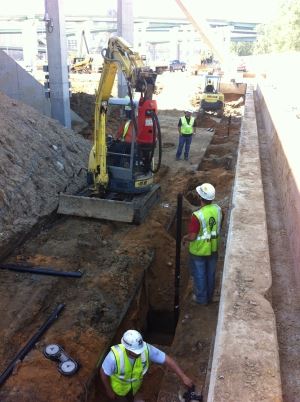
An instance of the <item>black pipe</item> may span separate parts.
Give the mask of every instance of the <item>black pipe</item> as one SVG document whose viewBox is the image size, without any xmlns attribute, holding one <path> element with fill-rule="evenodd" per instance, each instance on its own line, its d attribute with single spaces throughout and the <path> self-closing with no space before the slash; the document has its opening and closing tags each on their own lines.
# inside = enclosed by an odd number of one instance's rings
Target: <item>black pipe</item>
<svg viewBox="0 0 300 402">
<path fill-rule="evenodd" d="M 51 268 L 40 267 L 38 266 L 27 265 L 9 263 L 7 264 L 0 264 L 0 269 L 4 269 L 23 273 L 30 273 L 37 274 L 54 276 L 69 277 L 73 277 L 78 278 L 82 276 L 82 272 L 78 271 L 72 272 L 57 271 Z"/>
<path fill-rule="evenodd" d="M 182 222 L 182 201 L 183 197 L 180 192 L 177 196 L 177 211 L 176 216 L 177 220 L 176 225 L 176 252 L 175 275 L 175 284 L 174 307 L 174 330 L 175 330 L 178 322 L 180 309 L 179 308 L 179 304 L 180 282 L 180 264 L 181 244 Z"/>
<path fill-rule="evenodd" d="M 153 139 L 152 148 L 150 156 L 150 161 L 153 159 L 156 146 L 156 139 L 157 137 L 158 145 L 158 161 L 156 166 L 155 169 L 150 169 L 152 173 L 157 173 L 159 170 L 161 165 L 162 155 L 162 140 L 160 124 L 158 118 L 157 114 L 153 111 L 152 110 L 151 115 L 154 132 Z"/>
<path fill-rule="evenodd" d="M 227 132 L 227 136 L 229 136 L 230 132 L 231 118 L 231 116 L 232 118 L 231 113 L 228 118 L 228 123 Z"/>
<path fill-rule="evenodd" d="M 58 316 L 66 305 L 60 303 L 57 307 L 45 322 L 40 328 L 27 343 L 19 352 L 17 355 L 8 366 L 0 375 L 0 387 L 10 375 L 18 361 L 22 361 L 27 354 L 34 346 L 39 339 L 58 317 Z"/>
</svg>

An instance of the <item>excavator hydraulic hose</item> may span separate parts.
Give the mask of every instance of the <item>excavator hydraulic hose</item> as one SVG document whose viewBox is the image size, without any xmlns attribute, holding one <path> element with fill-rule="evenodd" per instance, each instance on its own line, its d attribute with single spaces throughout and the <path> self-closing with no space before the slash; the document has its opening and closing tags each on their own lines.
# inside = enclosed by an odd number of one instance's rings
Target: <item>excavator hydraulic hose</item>
<svg viewBox="0 0 300 402">
<path fill-rule="evenodd" d="M 159 170 L 161 165 L 162 153 L 162 142 L 161 131 L 159 121 L 156 113 L 152 111 L 151 116 L 153 124 L 154 132 L 153 138 L 152 149 L 150 155 L 150 160 L 152 160 L 153 159 L 156 146 L 156 139 L 157 137 L 158 145 L 158 160 L 155 168 L 154 169 L 150 168 L 151 172 L 156 174 Z"/>
</svg>

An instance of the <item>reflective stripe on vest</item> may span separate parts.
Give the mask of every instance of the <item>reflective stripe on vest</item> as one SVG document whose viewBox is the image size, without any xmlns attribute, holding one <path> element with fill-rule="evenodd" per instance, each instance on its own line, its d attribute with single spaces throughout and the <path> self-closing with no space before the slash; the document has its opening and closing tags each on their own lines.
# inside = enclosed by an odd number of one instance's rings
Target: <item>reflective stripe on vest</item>
<svg viewBox="0 0 300 402">
<path fill-rule="evenodd" d="M 111 349 L 114 354 L 116 361 L 117 368 L 117 372 L 110 377 L 111 383 L 112 388 L 117 395 L 121 396 L 125 395 L 132 390 L 133 394 L 135 394 L 141 386 L 143 377 L 147 371 L 149 367 L 149 351 L 147 346 L 144 352 L 140 356 L 136 358 L 132 366 L 124 346 L 121 344 L 111 347 Z"/>
<path fill-rule="evenodd" d="M 181 128 L 180 130 L 182 135 L 191 135 L 193 133 L 193 129 L 194 121 L 195 121 L 194 117 L 190 117 L 190 119 L 189 124 L 187 121 L 185 116 L 181 117 Z"/>
<path fill-rule="evenodd" d="M 124 126 L 122 136 L 121 135 L 121 140 L 124 141 L 129 128 L 129 126 L 131 122 L 131 120 L 127 120 Z"/>
<path fill-rule="evenodd" d="M 221 223 L 222 215 L 221 208 L 216 204 L 208 204 L 197 211 L 193 214 L 198 220 L 200 224 L 200 230 L 198 234 L 196 239 L 190 243 L 189 247 L 189 251 L 192 255 L 201 256 L 210 256 L 214 252 L 218 251 L 219 235 L 221 228 Z"/>
</svg>

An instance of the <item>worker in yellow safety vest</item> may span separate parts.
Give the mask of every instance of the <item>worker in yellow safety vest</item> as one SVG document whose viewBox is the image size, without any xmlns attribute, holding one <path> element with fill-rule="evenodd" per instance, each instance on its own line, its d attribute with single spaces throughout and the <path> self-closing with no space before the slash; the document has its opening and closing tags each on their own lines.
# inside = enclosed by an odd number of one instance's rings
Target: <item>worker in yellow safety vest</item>
<svg viewBox="0 0 300 402">
<path fill-rule="evenodd" d="M 126 99 L 128 103 L 125 105 L 124 109 L 126 117 L 126 118 L 131 119 L 132 117 L 132 110 L 130 98 L 127 94 L 125 97 L 125 99 Z"/>
<path fill-rule="evenodd" d="M 102 364 L 100 375 L 107 395 L 111 400 L 129 402 L 144 402 L 142 394 L 139 390 L 142 384 L 143 378 L 149 368 L 150 362 L 165 365 L 175 373 L 186 387 L 191 388 L 193 384 L 192 380 L 187 376 L 173 359 L 162 351 L 151 345 L 143 341 L 142 335 L 138 331 L 130 329 L 126 331 L 123 336 L 119 345 L 112 346 L 110 351 L 106 356 Z"/>
<path fill-rule="evenodd" d="M 192 137 L 196 132 L 195 119 L 192 115 L 193 111 L 191 109 L 187 109 L 185 112 L 184 116 L 182 116 L 179 120 L 178 125 L 179 141 L 177 150 L 176 155 L 176 160 L 180 160 L 181 154 L 184 146 L 184 159 L 188 161 L 190 147 L 192 141 Z"/>
<path fill-rule="evenodd" d="M 215 285 L 215 276 L 218 254 L 219 242 L 223 216 L 221 208 L 216 203 L 212 203 L 215 197 L 215 189 L 210 183 L 205 183 L 196 187 L 196 191 L 200 199 L 201 208 L 193 213 L 189 225 L 188 234 L 183 237 L 183 243 L 189 242 L 189 263 L 194 284 L 194 289 L 193 300 L 199 304 L 206 305 L 212 302 Z"/>
</svg>

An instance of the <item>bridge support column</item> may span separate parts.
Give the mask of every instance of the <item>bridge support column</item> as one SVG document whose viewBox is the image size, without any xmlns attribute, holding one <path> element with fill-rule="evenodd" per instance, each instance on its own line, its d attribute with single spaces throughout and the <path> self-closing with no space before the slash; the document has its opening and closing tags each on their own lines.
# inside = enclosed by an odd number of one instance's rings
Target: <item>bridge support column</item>
<svg viewBox="0 0 300 402">
<path fill-rule="evenodd" d="M 117 19 L 117 29 L 118 35 L 124 39 L 133 46 L 134 41 L 134 37 L 133 33 L 134 31 L 133 27 L 134 23 L 133 14 L 133 0 L 118 0 Z M 118 97 L 125 97 L 127 94 L 127 85 L 122 73 L 118 72 Z"/>
<path fill-rule="evenodd" d="M 58 120 L 63 125 L 69 128 L 71 127 L 71 115 L 70 110 L 69 87 L 67 60 L 67 49 L 64 16 L 62 10 L 62 0 L 45 0 L 45 12 L 46 34 L 47 44 L 48 62 L 50 91 L 51 113 L 53 118 Z"/>
</svg>

